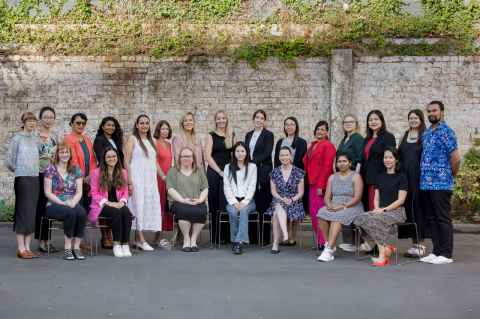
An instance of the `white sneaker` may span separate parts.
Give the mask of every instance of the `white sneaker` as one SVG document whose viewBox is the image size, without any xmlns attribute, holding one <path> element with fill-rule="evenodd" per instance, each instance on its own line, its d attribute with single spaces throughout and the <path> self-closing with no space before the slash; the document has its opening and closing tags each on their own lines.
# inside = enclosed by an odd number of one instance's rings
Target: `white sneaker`
<svg viewBox="0 0 480 319">
<path fill-rule="evenodd" d="M 355 252 L 356 250 L 355 246 L 351 244 L 344 243 L 339 245 L 340 249 L 341 249 L 346 252 Z"/>
<path fill-rule="evenodd" d="M 325 262 L 329 262 L 334 260 L 334 252 L 331 248 L 327 247 L 326 247 L 321 254 L 317 259 L 317 261 Z"/>
<path fill-rule="evenodd" d="M 146 241 L 138 243 L 137 241 L 136 245 L 138 248 L 144 251 L 154 251 L 154 247 L 153 249 Z"/>
<path fill-rule="evenodd" d="M 429 255 L 420 259 L 421 262 L 430 263 L 432 263 L 430 262 L 438 257 L 432 253 L 429 254 Z"/>
<path fill-rule="evenodd" d="M 362 243 L 359 248 L 361 252 L 368 252 L 372 250 L 373 250 L 373 248 L 370 244 L 370 243 L 366 241 Z"/>
<path fill-rule="evenodd" d="M 445 256 L 437 256 L 436 258 L 431 260 L 430 263 L 433 264 L 438 264 L 436 265 L 443 264 L 448 264 L 453 263 L 453 259 L 444 257 Z"/>
<path fill-rule="evenodd" d="M 122 249 L 122 246 L 120 245 L 114 245 L 113 248 L 113 255 L 116 257 L 120 257 L 118 258 L 124 257 L 124 253 Z"/>
<path fill-rule="evenodd" d="M 334 254 L 336 251 L 336 247 L 330 247 L 330 248 Z M 329 246 L 328 242 L 325 242 L 324 247 L 329 247 Z"/>
<path fill-rule="evenodd" d="M 121 248 L 123 252 L 123 257 L 132 257 L 132 256 L 129 245 L 127 244 L 123 245 L 122 244 Z"/>
</svg>

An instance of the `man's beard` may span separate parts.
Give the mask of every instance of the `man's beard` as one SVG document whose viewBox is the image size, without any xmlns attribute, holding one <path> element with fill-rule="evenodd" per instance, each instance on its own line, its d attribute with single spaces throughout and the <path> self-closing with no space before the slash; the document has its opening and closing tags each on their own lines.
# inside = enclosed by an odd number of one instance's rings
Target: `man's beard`
<svg viewBox="0 0 480 319">
<path fill-rule="evenodd" d="M 431 124 L 437 124 L 440 120 L 440 118 L 438 118 L 435 116 L 428 116 L 428 119 Z"/>
</svg>

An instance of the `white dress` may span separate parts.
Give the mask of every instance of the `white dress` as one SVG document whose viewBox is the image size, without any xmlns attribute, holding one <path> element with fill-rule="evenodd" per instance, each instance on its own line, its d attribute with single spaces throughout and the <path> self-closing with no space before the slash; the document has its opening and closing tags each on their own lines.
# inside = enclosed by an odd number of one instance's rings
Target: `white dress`
<svg viewBox="0 0 480 319">
<path fill-rule="evenodd" d="M 162 224 L 160 200 L 157 181 L 156 154 L 154 149 L 148 140 L 142 140 L 147 149 L 149 156 L 147 157 L 139 144 L 138 140 L 135 138 L 130 167 L 130 174 L 133 186 L 133 192 L 128 204 L 128 206 L 135 218 L 131 229 L 153 231 L 161 231 Z"/>
</svg>

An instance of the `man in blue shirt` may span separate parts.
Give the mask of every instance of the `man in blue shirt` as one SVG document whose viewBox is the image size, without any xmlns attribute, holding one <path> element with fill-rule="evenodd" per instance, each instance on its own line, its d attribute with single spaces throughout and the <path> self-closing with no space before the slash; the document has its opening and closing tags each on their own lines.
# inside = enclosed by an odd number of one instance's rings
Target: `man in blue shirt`
<svg viewBox="0 0 480 319">
<path fill-rule="evenodd" d="M 427 223 L 427 228 L 431 235 L 433 246 L 433 253 L 421 259 L 421 261 L 434 264 L 445 264 L 453 262 L 452 256 L 453 250 L 453 227 L 451 217 L 451 199 L 454 182 L 454 178 L 458 171 L 460 164 L 460 156 L 454 131 L 448 126 L 444 120 L 444 106 L 442 102 L 438 101 L 433 101 L 428 104 L 427 109 L 428 120 L 432 124 L 424 133 L 422 137 L 422 144 L 423 148 L 420 166 L 420 183 L 421 197 Z"/>
</svg>

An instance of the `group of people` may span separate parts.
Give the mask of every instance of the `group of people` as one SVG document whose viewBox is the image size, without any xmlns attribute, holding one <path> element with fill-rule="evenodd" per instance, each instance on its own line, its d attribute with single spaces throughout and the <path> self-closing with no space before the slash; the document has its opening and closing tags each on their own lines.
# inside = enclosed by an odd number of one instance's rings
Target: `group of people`
<svg viewBox="0 0 480 319">
<path fill-rule="evenodd" d="M 130 257 L 130 230 L 136 230 L 133 245 L 144 251 L 151 251 L 155 245 L 166 247 L 170 242 L 161 236 L 161 231 L 172 231 L 176 222 L 183 238 L 182 252 L 198 252 L 198 237 L 209 218 L 211 227 L 211 240 L 216 244 L 231 242 L 233 254 L 242 254 L 246 243 L 269 243 L 273 232 L 271 254 L 279 254 L 281 245 L 296 246 L 297 225 L 309 214 L 311 219 L 316 248 L 323 250 L 317 260 L 326 262 L 334 260 L 337 238 L 342 232 L 344 241 L 339 247 L 347 252 L 356 249 L 350 235 L 354 228 L 361 231 L 361 249 L 367 252 L 378 246 L 378 257 L 372 257 L 374 267 L 388 265 L 391 254 L 395 252 L 398 224 L 407 221 L 416 223 L 419 235 L 402 234 L 415 239 L 408 253 L 432 264 L 452 263 L 453 237 L 450 202 L 455 174 L 459 170 L 460 157 L 454 132 L 444 121 L 444 104 L 437 100 L 426 105 L 430 125 L 427 129 L 422 109 L 408 112 L 408 128 L 397 148 L 395 137 L 388 131 L 383 114 L 378 110 L 369 111 L 366 120 L 366 136 L 360 135 L 358 119 L 350 114 L 343 118 L 344 137 L 337 148 L 329 139 L 329 123 L 319 120 L 313 131 L 314 139 L 309 143 L 299 135 L 300 125 L 295 117 L 287 117 L 283 122 L 284 134 L 275 144 L 274 135 L 267 127 L 267 113 L 260 109 L 252 115 L 253 129 L 240 141 L 229 125 L 228 113 L 219 110 L 214 116 L 215 128 L 202 140 L 197 133 L 194 113 L 188 112 L 180 118 L 178 134 L 173 134 L 171 125 L 165 120 L 159 121 L 154 128 L 145 113 L 136 118 L 131 136 L 126 138 L 118 121 L 109 115 L 102 120 L 93 141 L 86 133 L 87 117 L 84 113 L 73 114 L 70 121 L 71 132 L 60 139 L 54 132 L 56 114 L 53 108 L 45 107 L 40 110 L 38 129 L 36 115 L 28 111 L 22 115 L 22 130 L 13 137 L 7 158 L 7 166 L 15 175 L 15 213 L 14 230 L 17 236 L 17 257 L 27 259 L 39 257 L 31 248 L 32 234 L 39 240 L 39 251 L 58 251 L 49 240 L 48 227 L 50 219 L 64 221 L 64 260 L 85 259 L 81 248 L 86 222 L 102 225 L 102 246 L 112 249 L 115 257 Z M 154 243 L 146 241 L 144 231 L 156 232 Z M 433 250 L 429 255 L 423 240 L 432 237 Z M 228 215 L 228 223 L 220 222 L 223 214 Z M 249 227 L 250 215 L 258 222 Z"/>
</svg>

